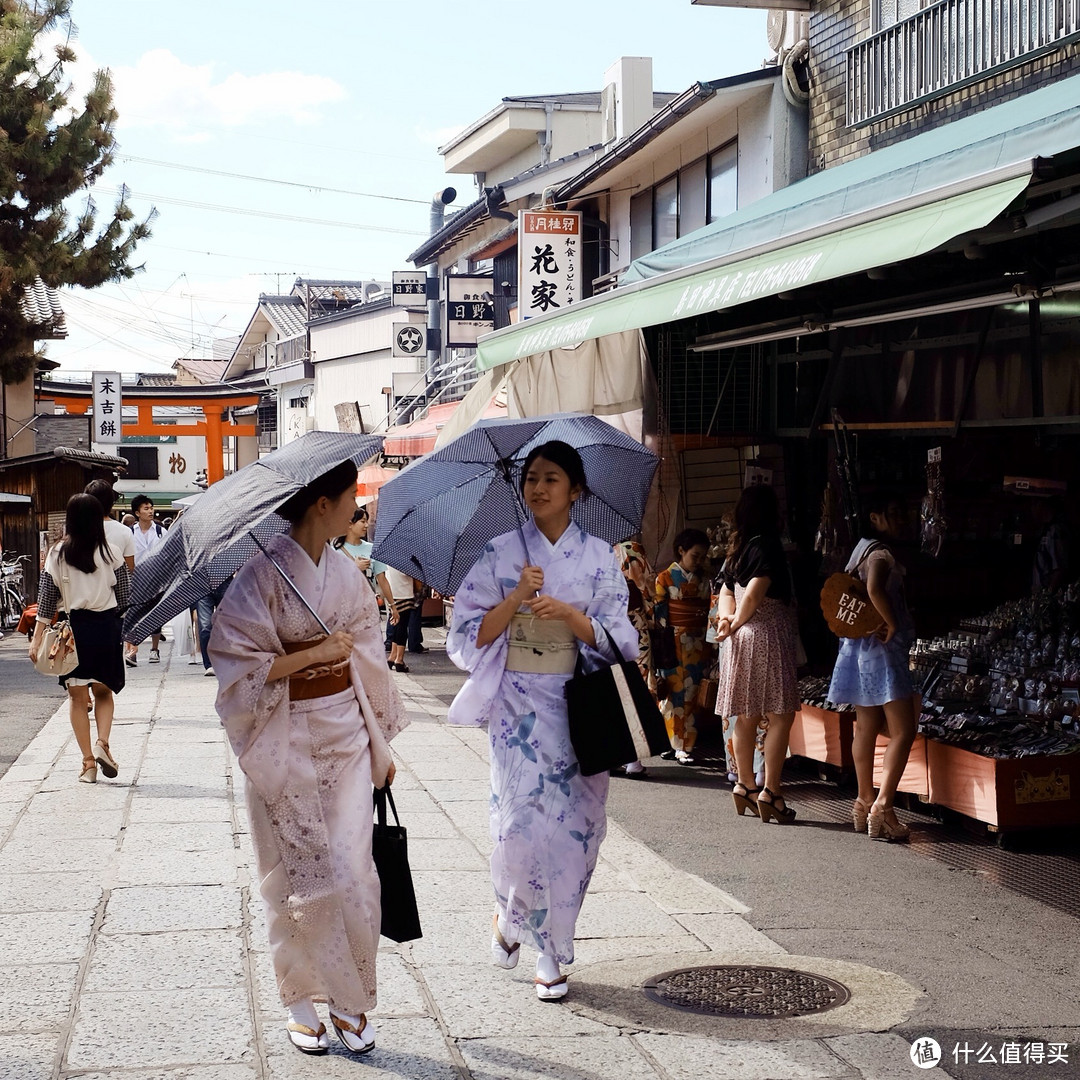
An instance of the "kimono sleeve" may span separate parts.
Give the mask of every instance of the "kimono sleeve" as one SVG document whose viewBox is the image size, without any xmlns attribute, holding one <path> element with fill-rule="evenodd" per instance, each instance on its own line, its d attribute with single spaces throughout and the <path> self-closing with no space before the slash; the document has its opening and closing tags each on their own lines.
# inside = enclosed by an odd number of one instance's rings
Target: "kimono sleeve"
<svg viewBox="0 0 1080 1080">
<path fill-rule="evenodd" d="M 271 800 L 284 784 L 287 770 L 288 731 L 288 679 L 267 680 L 273 661 L 283 653 L 269 600 L 274 592 L 262 584 L 257 573 L 257 562 L 252 561 L 239 572 L 215 612 L 208 650 L 218 681 L 216 709 L 243 770 L 263 797 Z"/>
<path fill-rule="evenodd" d="M 589 671 L 619 661 L 612 648 L 608 633 L 614 641 L 624 660 L 637 660 L 639 648 L 639 634 L 629 619 L 628 610 L 629 591 L 617 559 L 609 549 L 598 544 L 598 563 L 593 582 L 593 595 L 584 613 L 592 620 L 596 644 L 595 649 L 581 642 L 580 649 L 583 662 Z"/>
<path fill-rule="evenodd" d="M 477 646 L 477 637 L 485 615 L 502 601 L 517 584 L 520 576 L 521 565 L 513 566 L 492 542 L 469 572 L 455 595 L 453 617 L 446 644 L 448 655 L 457 666 L 470 673 L 470 677 L 455 698 L 448 715 L 449 722 L 466 725 L 480 725 L 486 721 L 504 672 L 508 647 L 508 635 L 504 632 L 486 646 Z"/>
</svg>

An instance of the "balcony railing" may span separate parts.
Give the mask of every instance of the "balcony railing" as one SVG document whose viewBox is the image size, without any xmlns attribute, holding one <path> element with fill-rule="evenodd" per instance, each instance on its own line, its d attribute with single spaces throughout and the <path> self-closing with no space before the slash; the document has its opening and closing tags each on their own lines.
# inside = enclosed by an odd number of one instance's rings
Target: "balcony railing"
<svg viewBox="0 0 1080 1080">
<path fill-rule="evenodd" d="M 1080 0 L 943 0 L 869 38 L 848 51 L 847 96 L 847 123 L 854 127 L 910 107 L 1057 48 L 1080 35 Z"/>
</svg>

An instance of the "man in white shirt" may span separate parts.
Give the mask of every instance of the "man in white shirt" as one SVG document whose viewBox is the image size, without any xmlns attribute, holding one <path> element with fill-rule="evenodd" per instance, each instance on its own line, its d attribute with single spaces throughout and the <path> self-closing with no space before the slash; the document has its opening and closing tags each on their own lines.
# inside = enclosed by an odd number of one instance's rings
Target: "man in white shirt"
<svg viewBox="0 0 1080 1080">
<path fill-rule="evenodd" d="M 137 521 L 131 530 L 134 543 L 134 561 L 136 576 L 139 568 L 151 557 L 158 546 L 163 542 L 166 535 L 165 529 L 154 520 L 154 503 L 146 494 L 138 494 L 132 498 L 131 507 Z M 149 663 L 158 663 L 160 659 L 159 647 L 161 638 L 160 628 L 151 634 L 151 648 L 149 656 Z M 138 644 L 127 642 L 125 661 L 130 668 L 137 666 Z"/>
</svg>

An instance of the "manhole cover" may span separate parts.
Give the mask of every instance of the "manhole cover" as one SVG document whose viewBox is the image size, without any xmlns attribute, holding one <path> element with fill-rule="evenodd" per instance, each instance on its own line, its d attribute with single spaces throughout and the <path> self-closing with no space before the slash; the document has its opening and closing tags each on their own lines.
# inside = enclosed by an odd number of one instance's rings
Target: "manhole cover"
<svg viewBox="0 0 1080 1080">
<path fill-rule="evenodd" d="M 650 977 L 642 986 L 650 999 L 663 1005 L 691 1012 L 741 1018 L 775 1018 L 792 1017 L 821 1012 L 845 1004 L 850 998 L 850 991 L 839 982 L 819 975 L 784 968 L 738 965 L 722 965 L 679 969 Z"/>
</svg>

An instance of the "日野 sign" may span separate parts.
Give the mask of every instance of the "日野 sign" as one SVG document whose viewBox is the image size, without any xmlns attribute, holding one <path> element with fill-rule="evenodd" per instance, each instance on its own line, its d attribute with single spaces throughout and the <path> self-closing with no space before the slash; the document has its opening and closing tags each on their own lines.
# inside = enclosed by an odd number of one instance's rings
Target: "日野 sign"
<svg viewBox="0 0 1080 1080">
<path fill-rule="evenodd" d="M 560 311 L 580 300 L 582 296 L 581 273 L 581 211 L 519 211 L 518 238 L 519 321 L 554 311 Z"/>
</svg>

